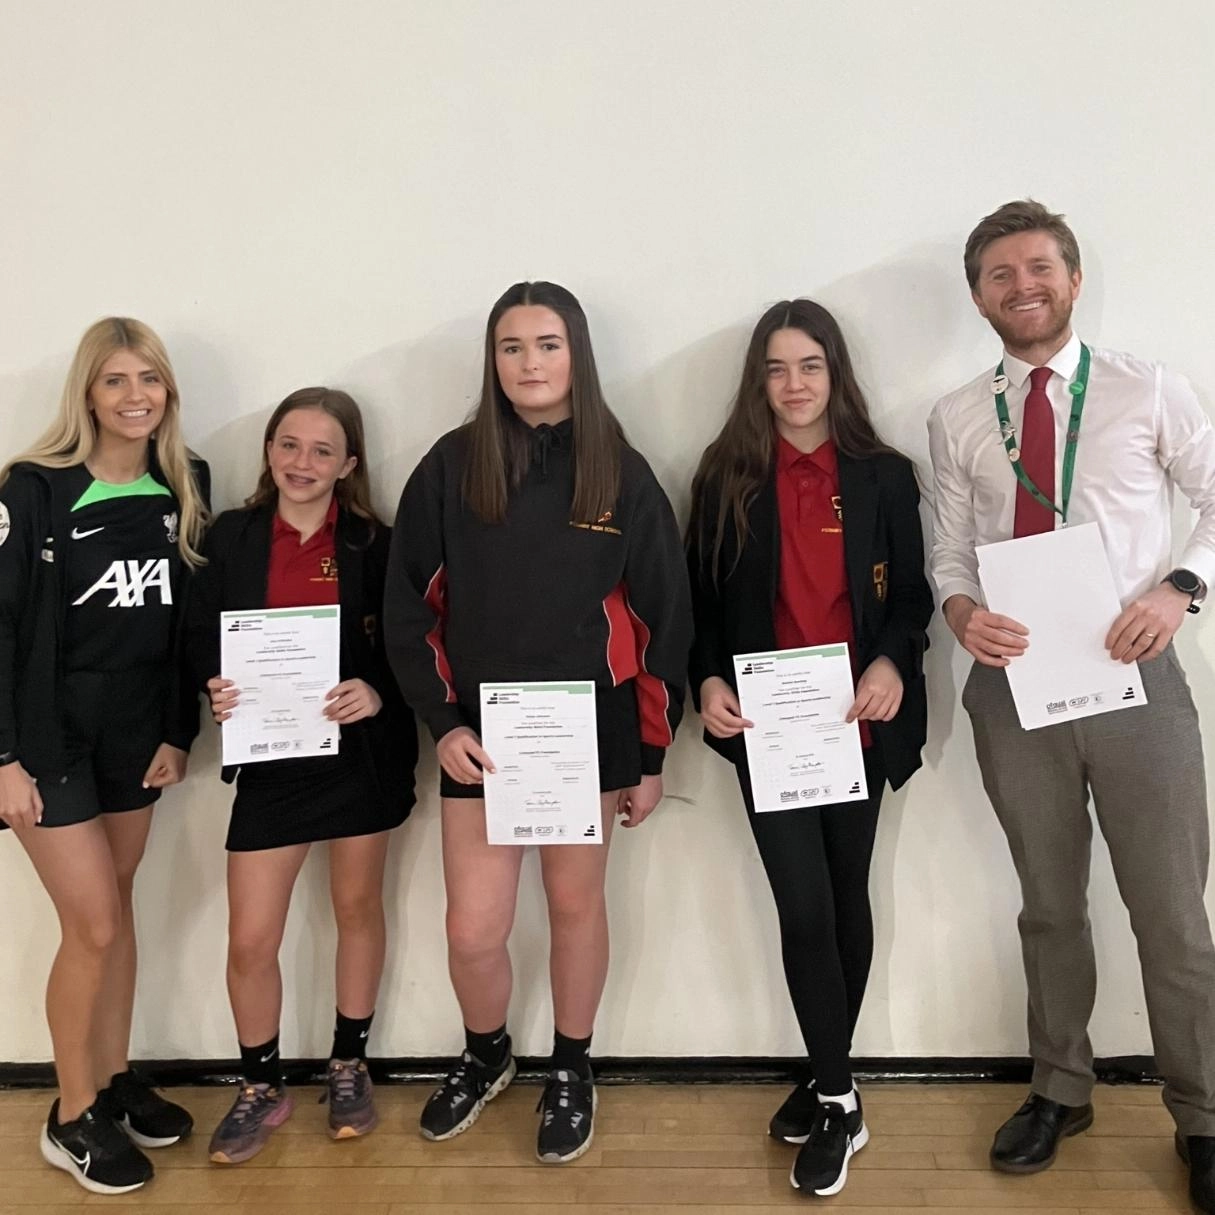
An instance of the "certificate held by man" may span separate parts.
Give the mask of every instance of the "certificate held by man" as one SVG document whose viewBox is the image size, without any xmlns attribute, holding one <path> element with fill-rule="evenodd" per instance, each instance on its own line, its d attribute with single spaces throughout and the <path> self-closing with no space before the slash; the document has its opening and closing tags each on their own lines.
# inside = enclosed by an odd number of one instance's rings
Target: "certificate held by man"
<svg viewBox="0 0 1215 1215">
<path fill-rule="evenodd" d="M 495 769 L 484 774 L 487 837 L 489 844 L 602 844 L 602 828 L 594 683 L 590 681 L 554 682 L 481 683 L 480 694 L 482 744 Z"/>
<path fill-rule="evenodd" d="M 845 720 L 856 698 L 847 643 L 829 645 L 740 655 L 734 657 L 738 693 L 743 716 L 754 724 L 743 732 L 756 812 L 770 812 L 867 799 L 868 795 L 858 723 Z"/>
<path fill-rule="evenodd" d="M 1105 636 L 1122 609 L 1098 524 L 1087 523 L 978 547 L 979 577 L 989 609 L 1020 623 L 1029 631 L 1029 648 L 1009 662 L 1006 672 L 1021 726 L 1029 730 L 1148 703 L 1137 663 L 1118 662 L 1105 648 Z"/>
<path fill-rule="evenodd" d="M 283 758 L 338 754 L 340 739 L 339 726 L 324 716 L 326 694 L 339 683 L 340 608 L 335 605 L 221 613 L 221 674 L 239 689 L 239 703 L 222 725 L 222 762 L 226 765 L 245 764 Z"/>
</svg>

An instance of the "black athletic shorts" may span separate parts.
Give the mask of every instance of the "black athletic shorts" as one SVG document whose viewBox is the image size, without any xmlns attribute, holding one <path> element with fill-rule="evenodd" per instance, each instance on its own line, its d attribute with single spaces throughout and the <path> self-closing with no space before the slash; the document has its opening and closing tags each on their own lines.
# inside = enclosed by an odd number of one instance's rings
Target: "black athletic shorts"
<svg viewBox="0 0 1215 1215">
<path fill-rule="evenodd" d="M 619 686 L 610 688 L 596 687 L 596 718 L 600 788 L 603 793 L 636 786 L 641 780 L 641 740 L 635 681 L 629 680 Z M 446 798 L 480 799 L 484 797 L 484 787 L 480 784 L 470 785 L 456 782 L 440 768 L 440 796 Z M 461 705 L 472 729 L 480 735 L 480 717 L 478 705 Z"/>
<path fill-rule="evenodd" d="M 163 664 L 149 664 L 113 672 L 75 672 L 64 676 L 64 737 L 68 756 L 67 775 L 58 781 L 40 781 L 38 787 L 44 805 L 42 827 L 64 826 L 89 821 L 99 815 L 145 808 L 160 798 L 160 789 L 143 788 L 143 779 L 157 749 L 163 743 L 165 702 L 168 688 L 168 673 Z"/>
</svg>

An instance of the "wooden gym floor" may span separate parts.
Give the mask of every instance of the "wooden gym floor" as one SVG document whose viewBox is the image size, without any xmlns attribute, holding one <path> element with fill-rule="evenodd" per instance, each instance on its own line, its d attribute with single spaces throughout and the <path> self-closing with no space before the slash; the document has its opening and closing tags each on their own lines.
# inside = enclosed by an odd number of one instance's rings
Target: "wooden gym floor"
<svg viewBox="0 0 1215 1215">
<path fill-rule="evenodd" d="M 158 1176 L 142 1191 L 116 1199 L 90 1195 L 41 1161 L 36 1138 L 53 1094 L 43 1091 L 0 1091 L 0 1211 L 7 1215 L 63 1215 L 89 1208 L 154 1215 L 522 1215 L 762 1215 L 797 1208 L 889 1215 L 926 1211 L 1042 1215 L 1089 1215 L 1112 1211 L 1187 1211 L 1186 1174 L 1173 1152 L 1171 1123 L 1154 1087 L 1100 1087 L 1096 1096 L 1096 1120 L 1091 1132 L 1064 1142 L 1054 1168 L 1032 1177 L 1007 1177 L 990 1172 L 986 1158 L 993 1131 L 1025 1096 L 1019 1085 L 868 1085 L 862 1090 L 872 1142 L 855 1160 L 845 1191 L 830 1200 L 804 1199 L 790 1188 L 787 1177 L 796 1149 L 766 1139 L 766 1121 L 788 1090 L 761 1086 L 601 1086 L 594 1144 L 583 1159 L 564 1167 L 541 1166 L 534 1158 L 537 1087 L 517 1084 L 490 1105 L 472 1131 L 446 1144 L 428 1143 L 416 1134 L 417 1115 L 429 1089 L 419 1086 L 383 1086 L 376 1090 L 382 1125 L 366 1139 L 333 1144 L 324 1133 L 326 1111 L 315 1088 L 295 1088 L 296 1111 L 259 1157 L 239 1167 L 213 1167 L 205 1158 L 208 1135 L 233 1096 L 226 1087 L 170 1090 L 196 1116 L 196 1136 L 186 1144 L 152 1153 Z"/>
</svg>

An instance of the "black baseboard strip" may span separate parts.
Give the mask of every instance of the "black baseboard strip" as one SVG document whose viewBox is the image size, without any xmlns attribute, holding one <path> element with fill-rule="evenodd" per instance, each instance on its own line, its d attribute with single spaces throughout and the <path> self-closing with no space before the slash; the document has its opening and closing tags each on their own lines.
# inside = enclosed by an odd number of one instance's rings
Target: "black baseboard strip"
<svg viewBox="0 0 1215 1215">
<path fill-rule="evenodd" d="M 598 1057 L 593 1060 L 598 1082 L 612 1085 L 679 1084 L 789 1084 L 801 1076 L 802 1061 L 790 1058 L 746 1057 L 666 1057 L 662 1058 Z M 861 1082 L 1029 1084 L 1032 1063 L 1026 1058 L 1000 1057 L 857 1058 L 854 1073 Z M 239 1061 L 231 1060 L 161 1060 L 138 1064 L 162 1086 L 233 1084 L 239 1077 Z M 452 1061 L 446 1057 L 372 1059 L 369 1067 L 376 1083 L 435 1083 Z M 1160 1082 L 1152 1055 L 1103 1057 L 1094 1063 L 1099 1082 L 1111 1084 L 1154 1084 Z M 54 1087 L 54 1073 L 51 1064 L 0 1063 L 0 1089 L 38 1089 Z M 289 1084 L 315 1084 L 324 1077 L 326 1060 L 285 1060 L 285 1071 Z M 547 1065 L 547 1058 L 519 1057 L 519 1076 L 526 1082 L 540 1082 Z"/>
</svg>

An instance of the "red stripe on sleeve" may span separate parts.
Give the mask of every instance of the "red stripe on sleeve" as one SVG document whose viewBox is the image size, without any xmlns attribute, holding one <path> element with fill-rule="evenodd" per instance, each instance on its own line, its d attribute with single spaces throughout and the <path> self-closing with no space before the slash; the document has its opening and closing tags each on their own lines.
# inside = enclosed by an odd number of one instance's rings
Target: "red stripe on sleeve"
<svg viewBox="0 0 1215 1215">
<path fill-rule="evenodd" d="M 627 597 L 625 603 L 631 618 L 636 645 L 636 685 L 642 743 L 666 748 L 673 743 L 673 731 L 669 717 L 670 696 L 665 682 L 649 673 L 645 665 L 645 656 L 651 635 L 650 630 L 627 602 Z"/>
<path fill-rule="evenodd" d="M 638 674 L 638 650 L 632 615 L 628 607 L 623 584 L 618 584 L 602 603 L 608 626 L 608 635 L 606 649 L 606 662 L 612 677 L 613 686 L 618 686 Z"/>
<path fill-rule="evenodd" d="M 447 578 L 445 564 L 441 564 L 431 579 L 424 594 L 424 600 L 436 616 L 435 626 L 426 634 L 426 641 L 434 653 L 435 669 L 446 690 L 446 703 L 456 703 L 456 696 L 452 681 L 450 665 L 447 658 L 443 641 L 443 634 L 447 602 Z"/>
</svg>

